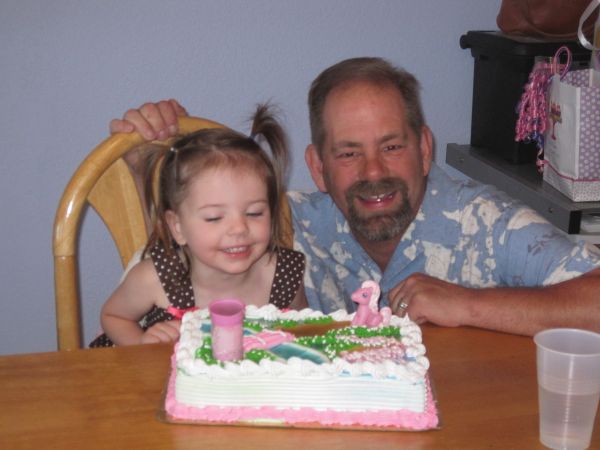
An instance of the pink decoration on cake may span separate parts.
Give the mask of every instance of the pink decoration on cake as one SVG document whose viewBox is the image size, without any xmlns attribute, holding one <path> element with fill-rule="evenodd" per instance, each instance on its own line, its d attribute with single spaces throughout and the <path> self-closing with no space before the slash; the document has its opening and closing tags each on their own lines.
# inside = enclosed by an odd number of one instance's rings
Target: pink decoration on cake
<svg viewBox="0 0 600 450">
<path fill-rule="evenodd" d="M 366 349 L 360 352 L 355 352 L 347 351 L 341 352 L 340 356 L 344 358 L 346 361 L 353 362 L 360 362 L 381 363 L 387 361 L 392 361 L 396 363 L 400 363 L 403 361 L 405 354 L 404 348 L 399 344 L 395 344 L 385 347 L 376 348 L 370 349 Z"/>
<path fill-rule="evenodd" d="M 268 349 L 285 342 L 293 341 L 296 338 L 293 334 L 279 330 L 272 331 L 270 330 L 264 330 L 255 334 L 244 336 L 243 345 L 244 353 L 254 349 Z"/>
<path fill-rule="evenodd" d="M 388 307 L 381 308 L 379 311 L 378 305 L 380 290 L 378 283 L 372 280 L 367 280 L 362 283 L 361 288 L 357 289 L 351 296 L 352 300 L 358 304 L 356 313 L 352 321 L 352 325 L 359 326 L 376 327 L 380 325 L 388 325 L 391 317 L 391 309 Z"/>
<path fill-rule="evenodd" d="M 243 336 L 244 332 L 243 327 L 245 305 L 240 299 L 218 299 L 210 302 L 208 308 L 210 313 L 212 345 L 212 352 L 214 357 L 220 361 L 236 361 L 242 359 L 244 355 L 243 344 Z"/>
<path fill-rule="evenodd" d="M 341 357 L 350 362 L 364 362 L 379 363 L 387 361 L 392 361 L 398 363 L 402 363 L 405 356 L 405 346 L 392 337 L 375 336 L 375 337 L 340 336 L 338 339 L 358 344 L 363 348 L 360 352 L 348 351 L 342 351 L 340 354 Z"/>
</svg>

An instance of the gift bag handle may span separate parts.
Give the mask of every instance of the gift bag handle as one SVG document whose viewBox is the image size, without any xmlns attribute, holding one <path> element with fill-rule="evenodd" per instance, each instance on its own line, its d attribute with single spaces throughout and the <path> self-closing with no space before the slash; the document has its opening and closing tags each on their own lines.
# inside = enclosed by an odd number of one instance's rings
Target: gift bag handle
<svg viewBox="0 0 600 450">
<path fill-rule="evenodd" d="M 554 74 L 558 74 L 562 81 L 570 69 L 572 58 L 572 54 L 568 47 L 562 45 L 556 52 L 552 60 L 552 68 L 551 72 Z M 566 55 L 567 59 L 564 65 L 560 63 L 560 58 L 562 54 Z"/>
<path fill-rule="evenodd" d="M 600 0 L 592 0 L 586 8 L 582 14 L 579 21 L 578 32 L 578 37 L 581 44 L 586 48 L 590 50 L 600 50 L 600 48 L 597 47 L 586 38 L 583 32 L 583 26 L 584 22 L 588 19 L 596 8 L 600 6 Z M 600 20 L 600 15 L 596 22 L 596 27 L 594 28 L 594 33 L 596 33 L 595 29 L 597 27 Z"/>
</svg>

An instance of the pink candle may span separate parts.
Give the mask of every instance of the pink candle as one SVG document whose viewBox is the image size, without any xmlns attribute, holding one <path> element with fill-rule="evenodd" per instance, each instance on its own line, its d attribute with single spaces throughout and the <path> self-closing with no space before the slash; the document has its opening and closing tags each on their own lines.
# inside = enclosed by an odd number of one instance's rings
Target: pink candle
<svg viewBox="0 0 600 450">
<path fill-rule="evenodd" d="M 242 301 L 235 299 L 223 299 L 211 301 L 208 307 L 210 313 L 212 330 L 212 347 L 213 355 L 217 360 L 224 361 L 233 361 L 243 359 L 243 324 L 245 305 Z"/>
</svg>

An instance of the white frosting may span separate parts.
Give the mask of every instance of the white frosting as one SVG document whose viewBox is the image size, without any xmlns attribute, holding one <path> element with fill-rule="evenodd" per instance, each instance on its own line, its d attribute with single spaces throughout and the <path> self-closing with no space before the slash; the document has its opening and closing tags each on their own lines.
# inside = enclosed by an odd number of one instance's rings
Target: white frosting
<svg viewBox="0 0 600 450">
<path fill-rule="evenodd" d="M 389 379 L 382 379 L 373 384 L 373 379 L 362 377 L 343 377 L 314 379 L 314 377 L 302 376 L 298 373 L 292 377 L 279 377 L 275 384 L 272 376 L 263 375 L 218 379 L 218 378 L 178 376 L 176 382 L 178 399 L 183 403 L 200 408 L 214 405 L 242 407 L 260 407 L 265 406 L 288 409 L 298 408 L 331 409 L 346 411 L 395 411 L 401 408 L 408 411 L 423 412 L 426 399 L 426 386 L 423 382 L 419 383 Z"/>
<path fill-rule="evenodd" d="M 429 361 L 426 357 L 420 327 L 407 317 L 402 318 L 395 316 L 391 317 L 390 325 L 400 327 L 401 341 L 406 348 L 406 354 L 411 360 L 400 363 L 386 361 L 381 363 L 363 362 L 350 362 L 338 357 L 330 363 L 317 364 L 311 361 L 294 357 L 285 362 L 263 359 L 258 363 L 247 360 L 239 362 L 225 363 L 224 366 L 206 364 L 203 360 L 195 358 L 196 349 L 201 346 L 205 334 L 199 329 L 202 321 L 208 319 L 208 311 L 204 309 L 184 314 L 182 321 L 181 338 L 176 351 L 177 368 L 190 376 L 203 375 L 209 380 L 227 379 L 229 383 L 234 379 L 242 379 L 266 377 L 271 379 L 280 377 L 291 379 L 299 376 L 305 378 L 345 377 L 349 375 L 355 377 L 367 375 L 374 378 L 410 382 L 422 382 L 429 367 Z M 299 321 L 325 316 L 321 312 L 309 309 L 299 311 L 291 310 L 283 312 L 272 305 L 258 307 L 251 305 L 246 307 L 246 318 L 267 320 L 288 319 Z M 330 314 L 334 321 L 351 321 L 354 315 L 340 310 Z"/>
</svg>

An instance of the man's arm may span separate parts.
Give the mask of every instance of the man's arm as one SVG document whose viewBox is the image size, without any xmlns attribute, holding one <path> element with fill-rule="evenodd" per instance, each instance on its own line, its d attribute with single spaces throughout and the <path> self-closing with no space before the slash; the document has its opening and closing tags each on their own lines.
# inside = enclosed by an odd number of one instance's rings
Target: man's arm
<svg viewBox="0 0 600 450">
<path fill-rule="evenodd" d="M 470 326 L 523 335 L 532 335 L 543 329 L 555 327 L 570 327 L 587 329 L 600 332 L 600 267 L 573 279 L 549 286 L 534 288 L 486 288 L 476 289 L 463 287 L 422 274 L 412 274 L 389 292 L 389 303 L 395 313 L 404 312 L 399 306 L 402 301 L 408 304 L 407 313 L 417 323 L 428 322 L 443 326 Z"/>
</svg>

